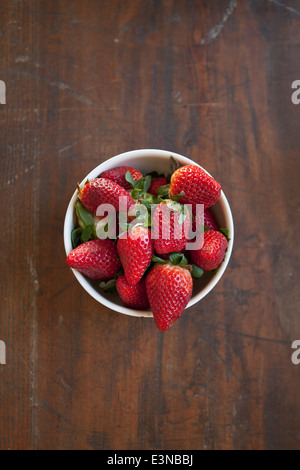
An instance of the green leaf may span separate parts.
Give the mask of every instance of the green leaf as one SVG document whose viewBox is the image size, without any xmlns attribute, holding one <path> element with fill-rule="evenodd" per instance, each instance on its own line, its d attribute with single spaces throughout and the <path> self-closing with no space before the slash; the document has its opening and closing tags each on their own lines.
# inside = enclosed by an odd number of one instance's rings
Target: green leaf
<svg viewBox="0 0 300 470">
<path fill-rule="evenodd" d="M 155 203 L 156 201 L 156 200 L 155 196 L 149 193 L 145 192 L 144 194 L 143 192 L 143 198 L 152 203 Z"/>
<path fill-rule="evenodd" d="M 146 193 L 147 193 L 148 190 L 151 184 L 151 179 L 152 179 L 150 175 L 147 175 L 145 179 L 144 178 L 143 192 Z"/>
<path fill-rule="evenodd" d="M 157 193 L 159 197 L 164 198 L 164 199 L 169 198 L 169 193 L 170 185 L 168 184 L 169 185 L 164 185 L 159 188 Z"/>
<path fill-rule="evenodd" d="M 142 193 L 140 189 L 136 188 L 131 192 L 131 197 L 135 200 L 140 198 L 138 197 L 140 197 Z"/>
<path fill-rule="evenodd" d="M 71 233 L 71 240 L 73 249 L 74 249 L 81 244 L 81 234 L 83 230 L 81 227 L 76 227 Z"/>
<path fill-rule="evenodd" d="M 103 281 L 99 284 L 100 288 L 104 290 L 104 292 L 113 293 L 115 292 L 116 288 L 116 278 L 105 281 Z"/>
<path fill-rule="evenodd" d="M 155 255 L 154 256 L 153 254 L 152 259 L 153 262 L 166 263 L 169 261 L 167 260 L 165 260 Z"/>
<path fill-rule="evenodd" d="M 192 265 L 192 269 L 191 273 L 192 277 L 199 278 L 203 276 L 204 272 L 201 268 L 194 264 Z"/>
<path fill-rule="evenodd" d="M 130 223 L 126 222 L 122 223 L 124 222 L 119 221 L 119 226 L 123 232 L 129 231 L 128 230 L 128 226 L 129 228 Z"/>
<path fill-rule="evenodd" d="M 81 240 L 83 243 L 88 241 L 91 237 L 93 233 L 94 227 L 93 225 L 87 225 L 83 230 L 81 236 Z"/>
<path fill-rule="evenodd" d="M 183 224 L 187 216 L 188 210 L 187 212 L 187 208 L 186 206 L 182 206 L 181 212 L 179 216 L 178 222 L 180 223 L 178 224 Z"/>
<path fill-rule="evenodd" d="M 130 172 L 131 171 L 127 171 L 125 175 L 125 180 L 129 183 L 131 184 L 132 188 L 136 187 L 135 186 L 135 181 L 134 181 L 132 176 Z"/>
<path fill-rule="evenodd" d="M 173 252 L 169 254 L 169 258 L 170 262 L 174 265 L 185 266 L 188 264 L 188 261 L 184 254 L 179 252 Z"/>
<path fill-rule="evenodd" d="M 150 202 L 151 204 L 156 205 L 160 204 L 160 202 L 164 201 L 165 203 L 165 200 L 161 200 L 163 199 L 157 197 L 153 195 L 148 193 L 144 193 L 143 196 L 143 198 Z"/>
<path fill-rule="evenodd" d="M 181 199 L 185 194 L 184 190 L 183 192 L 182 190 L 181 193 L 177 195 L 174 195 L 172 198 L 173 201 L 177 201 Z"/>
<path fill-rule="evenodd" d="M 140 203 L 146 206 L 147 209 L 151 209 L 152 201 L 145 199 L 140 199 Z"/>
<path fill-rule="evenodd" d="M 146 227 L 151 227 L 152 222 L 151 217 L 152 216 L 148 213 L 146 217 L 145 216 L 144 227 L 145 227 L 148 228 Z"/>
<path fill-rule="evenodd" d="M 143 191 L 144 185 L 144 178 L 142 178 L 140 179 L 136 181 L 135 181 L 134 185 L 134 189 L 138 189 L 142 191 Z"/>
<path fill-rule="evenodd" d="M 89 225 L 93 225 L 94 223 L 94 218 L 93 214 L 86 209 L 80 201 L 77 201 L 75 206 L 78 219 L 80 225 L 84 228 Z"/>
<path fill-rule="evenodd" d="M 226 238 L 228 242 L 230 241 L 229 234 L 229 230 L 225 228 L 220 228 L 219 230 Z"/>
</svg>

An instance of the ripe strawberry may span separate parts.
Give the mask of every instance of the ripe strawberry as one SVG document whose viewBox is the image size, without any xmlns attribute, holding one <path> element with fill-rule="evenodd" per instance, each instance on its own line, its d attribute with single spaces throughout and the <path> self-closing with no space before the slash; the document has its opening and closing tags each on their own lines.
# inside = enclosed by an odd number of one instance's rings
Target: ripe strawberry
<svg viewBox="0 0 300 470">
<path fill-rule="evenodd" d="M 104 204 L 111 204 L 115 208 L 118 213 L 119 210 L 119 198 L 122 197 L 126 199 L 127 210 L 134 202 L 129 193 L 122 187 L 113 181 L 103 178 L 96 178 L 86 184 L 80 192 L 80 198 L 82 203 L 90 212 L 94 213 L 99 205 Z"/>
<path fill-rule="evenodd" d="M 207 208 L 214 204 L 219 198 L 221 193 L 221 185 L 217 182 L 202 169 L 196 165 L 187 165 L 177 169 L 172 175 L 170 185 L 170 197 L 172 198 L 177 195 L 179 195 L 182 191 L 186 194 L 180 199 L 180 203 L 185 204 L 204 204 L 204 208 Z"/>
<path fill-rule="evenodd" d="M 104 240 L 96 239 L 84 243 L 80 245 L 72 251 L 69 254 L 66 261 L 70 267 L 78 270 L 90 278 L 100 280 L 107 280 L 113 278 L 117 273 L 121 267 L 121 264 L 118 258 L 116 244 L 111 240 L 106 239 Z"/>
<path fill-rule="evenodd" d="M 167 181 L 165 177 L 157 177 L 152 179 L 150 186 L 147 192 L 156 196 L 158 195 L 158 189 L 162 186 L 167 185 Z"/>
<path fill-rule="evenodd" d="M 197 233 L 198 234 L 201 229 L 202 232 L 204 228 L 203 223 L 205 227 L 210 230 L 219 230 L 219 228 L 210 210 L 211 209 L 204 209 L 203 213 L 199 210 L 200 211 L 196 211 L 196 205 L 193 205 L 193 211 L 192 230 L 193 234 Z M 194 237 L 197 235 L 192 235 Z"/>
<path fill-rule="evenodd" d="M 219 229 L 219 227 L 210 209 L 205 209 L 204 212 L 204 225 L 210 230 L 214 230 L 218 231 Z"/>
<path fill-rule="evenodd" d="M 224 258 L 226 250 L 228 246 L 228 242 L 225 236 L 221 232 L 213 230 L 209 230 L 204 232 L 204 242 L 202 248 L 199 250 L 190 250 L 189 255 L 193 263 L 195 264 L 205 271 L 211 271 L 215 269 L 220 265 Z"/>
<path fill-rule="evenodd" d="M 183 250 L 186 244 L 191 222 L 190 221 L 190 216 L 188 211 L 183 212 L 184 207 L 177 203 L 170 201 L 166 202 L 163 202 L 158 205 L 153 215 L 152 222 L 153 237 L 154 251 L 158 254 L 166 254 L 172 252 L 179 252 Z"/>
<path fill-rule="evenodd" d="M 140 171 L 134 168 L 127 166 L 121 166 L 105 171 L 99 175 L 100 178 L 105 178 L 111 180 L 115 182 L 127 190 L 132 188 L 131 184 L 130 183 L 126 181 L 125 176 L 128 170 L 130 172 L 134 181 L 136 181 L 142 178 L 143 176 Z"/>
<path fill-rule="evenodd" d="M 126 232 L 120 235 L 117 244 L 117 249 L 124 271 L 125 276 L 128 282 L 132 285 L 134 285 L 138 283 L 142 277 L 146 269 L 150 263 L 153 255 L 153 244 L 151 238 L 151 231 L 141 225 L 137 225 L 128 232 Z"/>
<path fill-rule="evenodd" d="M 193 286 L 192 276 L 188 270 L 182 267 L 168 264 L 155 264 L 146 277 L 146 290 L 152 312 L 157 326 L 159 330 L 164 331 L 168 329 L 182 314 L 190 299 L 192 294 Z"/>
<path fill-rule="evenodd" d="M 136 309 L 140 309 L 144 310 L 149 308 L 149 303 L 148 298 L 146 293 L 145 280 L 143 277 L 137 284 L 133 285 L 129 284 L 124 274 L 117 278 L 116 285 L 117 290 L 120 297 L 123 303 L 127 306 Z"/>
</svg>

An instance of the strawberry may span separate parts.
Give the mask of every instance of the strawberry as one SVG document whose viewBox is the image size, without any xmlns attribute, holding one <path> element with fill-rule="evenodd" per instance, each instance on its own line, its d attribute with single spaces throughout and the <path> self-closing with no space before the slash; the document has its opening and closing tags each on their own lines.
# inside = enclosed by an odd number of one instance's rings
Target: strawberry
<svg viewBox="0 0 300 470">
<path fill-rule="evenodd" d="M 177 203 L 172 201 L 167 201 L 159 204 L 155 210 L 153 215 L 152 222 L 153 237 L 154 251 L 159 254 L 166 254 L 172 252 L 179 252 L 183 250 L 187 242 L 187 238 L 190 227 L 190 214 L 184 207 Z"/>
<path fill-rule="evenodd" d="M 153 254 L 153 245 L 150 230 L 140 225 L 136 225 L 131 230 L 120 235 L 117 244 L 117 249 L 124 271 L 125 276 L 128 282 L 132 285 L 137 284 L 140 280 L 151 261 Z"/>
<path fill-rule="evenodd" d="M 196 165 L 187 165 L 177 169 L 172 175 L 170 183 L 170 197 L 173 198 L 184 192 L 184 195 L 180 198 L 180 203 L 185 204 L 204 204 L 204 208 L 207 208 L 214 204 L 219 198 L 221 194 L 221 185 L 217 182 L 202 169 Z"/>
<path fill-rule="evenodd" d="M 190 299 L 192 294 L 193 286 L 192 276 L 188 270 L 182 267 L 173 265 L 168 263 L 164 264 L 155 264 L 146 276 L 146 290 L 150 305 L 154 318 L 156 324 L 159 330 L 164 331 L 168 329 L 182 314 Z"/>
<path fill-rule="evenodd" d="M 150 186 L 147 192 L 155 196 L 159 195 L 158 194 L 158 189 L 162 186 L 167 185 L 167 181 L 165 177 L 161 176 L 152 179 Z"/>
<path fill-rule="evenodd" d="M 219 227 L 210 209 L 205 209 L 204 212 L 204 225 L 210 230 L 214 230 L 218 231 L 219 229 Z"/>
<path fill-rule="evenodd" d="M 134 168 L 127 166 L 121 166 L 105 171 L 99 175 L 100 178 L 105 178 L 111 180 L 115 182 L 127 190 L 132 188 L 130 183 L 126 181 L 125 176 L 128 170 L 130 172 L 132 177 L 134 181 L 136 181 L 142 178 L 143 176 L 140 171 Z"/>
<path fill-rule="evenodd" d="M 199 230 L 203 231 L 203 224 L 207 229 L 212 230 L 219 230 L 219 228 L 210 210 L 211 209 L 204 209 L 203 214 L 203 220 L 202 217 L 202 213 L 200 210 L 196 211 L 196 205 L 193 205 L 193 211 L 192 230 L 193 234 L 197 233 L 198 235 L 199 231 Z M 194 237 L 197 235 L 192 235 Z"/>
<path fill-rule="evenodd" d="M 116 285 L 117 290 L 120 297 L 123 303 L 127 306 L 136 309 L 140 309 L 144 310 L 149 308 L 149 303 L 148 298 L 146 293 L 145 280 L 143 277 L 137 284 L 133 285 L 129 284 L 124 274 L 123 274 L 117 278 Z"/>
<path fill-rule="evenodd" d="M 126 201 L 127 209 L 134 204 L 134 202 L 130 195 L 125 189 L 115 182 L 108 179 L 102 178 L 96 178 L 86 184 L 80 192 L 80 198 L 82 203 L 90 212 L 95 213 L 99 205 L 104 204 L 111 204 L 119 213 L 119 198 L 123 197 Z"/>
<path fill-rule="evenodd" d="M 204 242 L 202 248 L 198 250 L 190 250 L 189 255 L 193 263 L 195 264 L 205 271 L 211 271 L 216 269 L 220 265 L 224 258 L 226 250 L 228 246 L 228 242 L 225 236 L 221 232 L 213 230 L 209 230 L 204 232 Z"/>
<path fill-rule="evenodd" d="M 116 244 L 111 240 L 106 239 L 104 240 L 97 239 L 95 240 L 88 241 L 80 245 L 72 251 L 69 254 L 66 261 L 70 267 L 78 270 L 90 278 L 100 280 L 107 280 L 113 278 L 117 273 L 121 267 L 121 264 L 118 258 Z"/>
</svg>

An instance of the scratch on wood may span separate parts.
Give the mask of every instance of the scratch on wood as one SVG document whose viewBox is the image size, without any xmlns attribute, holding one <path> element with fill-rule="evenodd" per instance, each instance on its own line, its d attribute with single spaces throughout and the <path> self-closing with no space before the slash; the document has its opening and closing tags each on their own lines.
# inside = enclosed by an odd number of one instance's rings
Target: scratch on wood
<svg viewBox="0 0 300 470">
<path fill-rule="evenodd" d="M 208 338 L 201 337 L 199 340 L 199 341 L 204 342 L 206 342 L 211 348 L 214 353 L 219 359 L 225 367 L 226 368 L 226 372 L 233 376 L 240 384 L 242 383 L 242 379 L 235 373 L 227 363 L 224 357 L 217 351 L 215 347 L 212 343 Z"/>
<path fill-rule="evenodd" d="M 31 392 L 32 414 L 32 428 L 33 450 L 37 449 L 38 445 L 39 431 L 37 419 L 37 375 L 36 375 L 38 351 L 38 318 L 37 293 L 39 289 L 39 283 L 37 274 L 35 266 L 31 256 L 29 256 L 28 261 L 30 273 L 33 284 L 33 292 L 31 305 L 32 315 L 31 325 L 30 342 L 30 358 Z M 38 200 L 34 199 L 34 206 L 36 206 Z M 36 214 L 36 207 L 33 207 L 33 213 Z M 35 244 L 35 239 L 33 239 L 33 243 Z M 33 226 L 36 226 L 33 221 Z"/>
<path fill-rule="evenodd" d="M 77 145 L 91 138 L 93 136 L 89 135 L 88 136 L 84 136 L 86 137 L 82 139 L 66 146 L 58 150 L 58 153 L 59 155 L 67 150 L 68 150 L 76 145 Z"/>
<path fill-rule="evenodd" d="M 23 176 L 30 171 L 36 167 L 36 165 L 34 164 L 24 169 L 22 173 L 17 174 L 13 177 L 10 179 L 6 181 L 7 186 L 8 185 L 12 183 L 16 180 L 21 176 Z"/>
<path fill-rule="evenodd" d="M 207 35 L 206 39 L 203 38 L 200 42 L 201 45 L 209 44 L 215 40 L 219 35 L 229 17 L 237 6 L 237 1 L 235 0 L 231 0 L 223 15 L 220 23 L 211 28 Z"/>
<path fill-rule="evenodd" d="M 64 423 L 69 424 L 69 421 L 64 418 L 64 416 L 59 413 L 52 407 L 46 402 L 38 401 L 37 404 L 38 407 L 40 407 L 50 414 L 56 417 L 60 422 Z"/>
<path fill-rule="evenodd" d="M 57 81 L 50 80 L 41 76 L 40 75 L 31 73 L 27 71 L 21 71 L 17 70 L 19 71 L 12 71 L 13 73 L 17 73 L 17 75 L 21 75 L 25 77 L 31 78 L 35 78 L 53 87 L 63 91 L 67 91 L 72 97 L 86 105 L 90 107 L 93 103 L 92 100 L 81 94 L 78 91 L 71 87 L 66 83 L 62 81 L 61 80 Z M 36 66 L 41 66 L 38 64 L 36 64 Z"/>
<path fill-rule="evenodd" d="M 294 435 L 294 433 L 290 432 L 286 427 L 280 424 L 279 426 L 283 431 L 285 433 L 298 443 L 300 443 L 300 439 L 299 437 Z"/>
<path fill-rule="evenodd" d="M 30 60 L 29 56 L 19 56 L 15 58 L 15 63 L 25 63 L 29 61 Z"/>
<path fill-rule="evenodd" d="M 217 329 L 224 332 L 226 331 L 227 334 L 230 334 L 239 336 L 255 340 L 281 344 L 288 345 L 290 344 L 290 341 L 273 338 L 263 337 L 255 335 L 253 335 L 238 331 L 228 329 L 224 323 L 224 328 L 222 328 L 214 324 L 208 323 L 204 323 L 204 325 Z"/>
<path fill-rule="evenodd" d="M 66 381 L 62 378 L 64 377 L 60 377 L 60 382 L 64 389 L 66 389 L 68 391 L 72 392 L 72 386 L 65 382 Z"/>
<path fill-rule="evenodd" d="M 218 103 L 200 102 L 198 103 L 186 103 L 180 104 L 180 107 L 184 107 L 182 108 L 189 107 L 224 107 L 227 105 L 220 103 Z"/>
<path fill-rule="evenodd" d="M 61 81 L 55 82 L 51 81 L 47 81 L 47 83 L 51 86 L 58 88 L 60 90 L 65 90 L 72 96 L 79 101 L 87 105 L 88 106 L 92 106 L 92 101 L 88 98 L 80 94 L 75 90 L 65 83 Z"/>
<path fill-rule="evenodd" d="M 39 283 L 37 274 L 35 266 L 31 257 L 30 255 L 28 258 L 28 262 L 30 270 L 31 277 L 33 284 L 35 292 L 37 292 L 39 289 Z"/>
<path fill-rule="evenodd" d="M 281 7 L 285 9 L 298 16 L 300 16 L 300 12 L 292 7 L 289 6 L 277 0 L 269 0 L 269 2 L 276 4 L 276 5 Z"/>
</svg>

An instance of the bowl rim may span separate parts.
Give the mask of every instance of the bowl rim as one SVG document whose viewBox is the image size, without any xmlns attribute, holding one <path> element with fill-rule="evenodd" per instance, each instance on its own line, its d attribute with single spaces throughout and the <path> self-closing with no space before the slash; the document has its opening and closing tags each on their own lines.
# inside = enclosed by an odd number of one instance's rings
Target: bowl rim
<svg viewBox="0 0 300 470">
<path fill-rule="evenodd" d="M 127 151 L 110 158 L 101 163 L 92 170 L 84 177 L 79 186 L 82 187 L 86 181 L 96 178 L 99 174 L 108 169 L 118 166 L 125 166 L 125 159 L 134 157 L 147 158 L 153 156 L 165 158 L 170 158 L 171 155 L 181 163 L 197 165 L 209 174 L 205 168 L 192 160 L 178 153 L 166 150 L 154 149 L 137 149 L 135 150 Z M 224 260 L 217 271 L 208 283 L 199 293 L 192 296 L 186 308 L 189 308 L 204 298 L 217 284 L 223 275 L 231 257 L 234 239 L 234 227 L 233 218 L 230 206 L 222 189 L 219 201 L 223 204 L 225 213 L 228 220 L 228 228 L 230 238 Z M 97 301 L 106 307 L 119 313 L 137 317 L 153 317 L 152 311 L 138 310 L 131 309 L 125 306 L 119 305 L 101 295 L 90 283 L 85 276 L 75 269 L 70 268 L 77 280 L 86 291 Z M 77 188 L 73 194 L 67 207 L 64 221 L 63 234 L 65 251 L 67 256 L 72 251 L 71 232 L 70 228 L 73 224 L 74 216 L 74 206 L 77 199 Z"/>
</svg>

